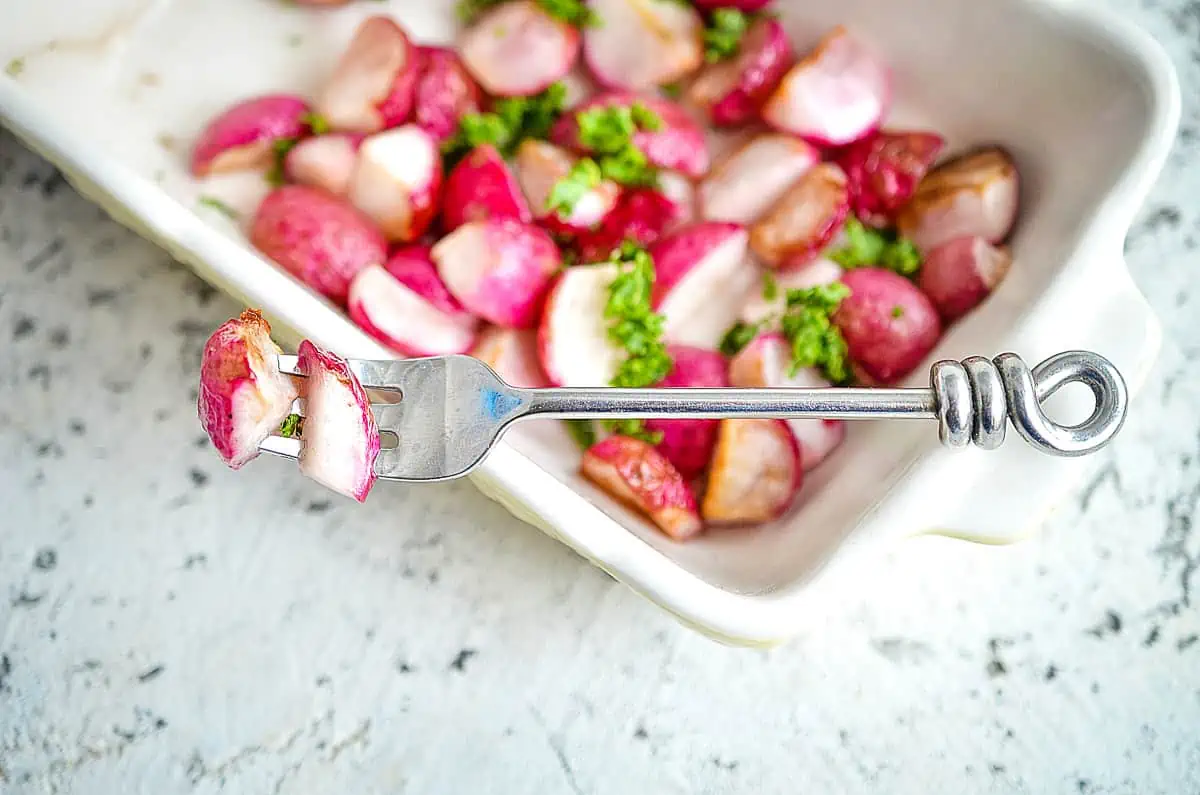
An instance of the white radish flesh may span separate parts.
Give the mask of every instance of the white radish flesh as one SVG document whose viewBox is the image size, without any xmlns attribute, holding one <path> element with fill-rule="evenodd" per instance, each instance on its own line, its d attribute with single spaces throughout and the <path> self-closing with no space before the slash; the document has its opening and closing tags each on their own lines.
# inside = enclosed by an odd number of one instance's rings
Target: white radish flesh
<svg viewBox="0 0 1200 795">
<path fill-rule="evenodd" d="M 550 16 L 531 0 L 516 0 L 495 7 L 484 14 L 460 38 L 459 51 L 466 66 L 478 83 L 490 94 L 501 96 L 526 96 L 538 93 L 570 72 L 578 56 L 580 43 L 578 31 L 569 25 Z"/>
<path fill-rule="evenodd" d="M 820 161 L 820 153 L 810 144 L 790 136 L 778 134 L 764 134 L 755 137 L 720 161 L 701 183 L 698 191 L 701 214 L 704 219 L 750 224 L 759 219 L 791 186 Z"/>
<path fill-rule="evenodd" d="M 341 196 L 347 193 L 355 166 L 362 137 L 355 134 L 334 133 L 303 139 L 290 149 L 283 162 L 284 175 L 290 182 L 322 188 L 333 194 Z"/>
<path fill-rule="evenodd" d="M 769 419 L 724 419 L 721 423 L 701 509 L 704 520 L 713 524 L 732 525 L 750 524 L 769 521 L 782 515 L 792 503 L 802 483 L 803 475 L 797 443 L 790 429 L 784 421 Z"/>
<path fill-rule="evenodd" d="M 615 89 L 644 90 L 676 81 L 700 67 L 703 62 L 703 21 L 694 8 L 671 0 L 592 0 L 589 5 L 602 21 L 602 25 L 584 31 L 584 58 L 594 77 L 604 86 Z"/>
<path fill-rule="evenodd" d="M 981 237 L 992 243 L 1000 243 L 1008 236 L 1016 220 L 1019 203 L 1019 180 L 1017 168 L 1011 158 L 1000 149 L 992 147 L 951 161 L 937 167 L 922 180 L 912 198 L 897 214 L 897 227 L 923 252 L 928 253 L 941 244 L 960 237 L 973 236 Z"/>
<path fill-rule="evenodd" d="M 619 265 L 608 263 L 569 268 L 559 277 L 548 298 L 539 329 L 539 354 L 544 371 L 553 383 L 562 386 L 593 387 L 608 386 L 627 353 L 608 338 L 609 319 L 603 315 L 609 296 L 609 287 L 619 272 Z"/>
<path fill-rule="evenodd" d="M 475 341 L 477 321 L 469 316 L 453 316 L 441 311 L 412 289 L 399 281 L 381 265 L 373 265 L 359 272 L 351 284 L 347 301 L 350 317 L 371 335 L 406 356 L 434 356 L 466 353 Z"/>
<path fill-rule="evenodd" d="M 436 212 L 442 176 L 440 153 L 436 144 L 429 134 L 414 124 L 370 136 L 362 143 L 355 169 L 350 182 L 349 196 L 353 204 L 374 220 L 389 240 L 408 242 L 418 239 L 429 226 Z"/>
<path fill-rule="evenodd" d="M 376 15 L 368 18 L 362 22 L 315 103 L 317 112 L 337 131 L 372 133 L 403 123 L 410 113 L 420 65 L 417 50 L 401 27 L 388 17 Z"/>
<path fill-rule="evenodd" d="M 516 387 L 537 388 L 549 386 L 549 381 L 542 370 L 538 357 L 537 335 L 535 331 L 489 327 L 480 337 L 470 354 L 487 364 L 507 383 Z"/>
</svg>

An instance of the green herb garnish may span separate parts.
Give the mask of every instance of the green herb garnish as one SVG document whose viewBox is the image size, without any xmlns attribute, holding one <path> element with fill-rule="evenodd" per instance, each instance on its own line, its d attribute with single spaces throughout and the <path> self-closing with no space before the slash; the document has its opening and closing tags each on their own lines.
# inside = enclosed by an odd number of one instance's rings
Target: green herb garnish
<svg viewBox="0 0 1200 795">
<path fill-rule="evenodd" d="M 738 53 L 741 40 L 750 24 L 750 18 L 743 12 L 735 8 L 719 8 L 714 10 L 704 30 L 703 37 L 706 62 L 715 63 L 730 58 Z"/>
<path fill-rule="evenodd" d="M 750 324 L 740 321 L 732 326 L 721 339 L 719 349 L 722 354 L 728 357 L 732 357 L 736 355 L 757 336 L 763 324 Z"/>
<path fill-rule="evenodd" d="M 680 83 L 676 82 L 674 83 L 670 83 L 660 86 L 661 92 L 670 99 L 677 99 L 683 94 L 683 87 Z"/>
<path fill-rule="evenodd" d="M 239 213 L 223 201 L 214 197 L 208 196 L 200 196 L 197 201 L 198 205 L 209 208 L 221 213 L 231 220 L 235 221 L 239 219 Z"/>
<path fill-rule="evenodd" d="M 278 435 L 288 438 L 299 438 L 303 429 L 303 422 L 304 418 L 298 414 L 292 413 L 287 416 L 281 425 Z"/>
<path fill-rule="evenodd" d="M 655 186 L 657 182 L 657 171 L 648 161 L 644 153 L 634 145 L 633 136 L 638 131 L 657 131 L 663 128 L 663 120 L 648 107 L 638 101 L 628 105 L 610 105 L 594 108 L 577 113 L 578 139 L 581 147 L 591 152 L 604 178 L 628 186 Z"/>
<path fill-rule="evenodd" d="M 791 375 L 806 367 L 816 367 L 822 370 L 832 383 L 846 383 L 849 379 L 847 345 L 839 329 L 832 323 L 831 316 L 843 299 L 850 294 L 849 288 L 839 282 L 808 288 L 787 290 L 786 309 L 780 321 L 780 327 L 792 347 Z"/>
<path fill-rule="evenodd" d="M 868 227 L 856 218 L 851 217 L 847 221 L 844 232 L 846 241 L 845 245 L 831 252 L 826 256 L 846 269 L 862 267 L 883 267 L 904 276 L 911 277 L 919 271 L 921 264 L 920 254 L 912 242 L 895 234 L 878 230 Z"/>
<path fill-rule="evenodd" d="M 606 429 L 615 434 L 641 440 L 653 445 L 662 441 L 663 435 L 661 431 L 648 431 L 645 427 L 645 422 L 641 419 L 612 419 L 602 421 Z"/>
<path fill-rule="evenodd" d="M 546 209 L 555 212 L 561 217 L 569 217 L 577 204 L 588 192 L 599 185 L 602 178 L 599 166 L 589 158 L 582 158 L 573 165 L 569 173 L 554 185 L 546 200 Z"/>
<path fill-rule="evenodd" d="M 779 289 L 778 284 L 774 276 L 769 272 L 764 272 L 762 279 L 763 284 L 762 297 L 768 301 L 774 301 L 778 296 Z"/>
<path fill-rule="evenodd" d="M 460 119 L 458 129 L 442 146 L 446 170 L 450 168 L 469 152 L 480 145 L 491 144 L 505 157 L 510 157 L 525 138 L 545 139 L 555 121 L 561 116 L 566 98 L 566 86 L 557 82 L 535 96 L 497 99 L 490 112 L 467 114 Z"/>
<path fill-rule="evenodd" d="M 536 0 L 537 4 L 550 16 L 576 28 L 599 26 L 601 19 L 581 0 Z M 465 24 L 470 24 L 483 13 L 493 7 L 508 1 L 506 0 L 459 0 L 456 10 L 461 21 Z"/>
<path fill-rule="evenodd" d="M 286 184 L 284 164 L 287 155 L 299 142 L 299 138 L 282 138 L 276 140 L 272 146 L 272 163 L 265 176 L 268 183 L 276 187 Z"/>
<path fill-rule="evenodd" d="M 584 450 L 590 449 L 597 442 L 595 426 L 592 421 L 581 419 L 575 419 L 571 420 L 563 420 L 565 427 L 576 443 Z"/>
<path fill-rule="evenodd" d="M 304 114 L 300 118 L 301 122 L 309 127 L 312 135 L 323 135 L 330 132 L 331 127 L 327 119 L 320 115 L 314 112 L 309 112 Z"/>
</svg>

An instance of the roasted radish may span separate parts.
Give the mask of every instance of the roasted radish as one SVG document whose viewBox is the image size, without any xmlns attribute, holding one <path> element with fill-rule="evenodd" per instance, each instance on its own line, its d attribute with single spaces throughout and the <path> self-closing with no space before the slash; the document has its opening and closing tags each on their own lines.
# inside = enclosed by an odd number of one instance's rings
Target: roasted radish
<svg viewBox="0 0 1200 795">
<path fill-rule="evenodd" d="M 701 217 L 710 220 L 750 224 L 758 220 L 793 185 L 820 161 L 820 152 L 804 141 L 782 134 L 763 134 L 753 138 L 718 162 L 700 185 L 698 192 Z"/>
<path fill-rule="evenodd" d="M 198 403 L 199 419 L 222 460 L 233 469 L 238 469 L 258 455 L 260 443 L 279 428 L 299 393 L 292 378 L 279 372 L 274 358 L 283 352 L 270 338 L 270 325 L 257 310 L 247 309 L 239 318 L 230 320 L 220 326 L 206 342 L 202 354 Z"/>
<path fill-rule="evenodd" d="M 941 336 L 941 325 L 935 306 L 912 282 L 890 271 L 877 268 L 850 269 L 841 279 L 850 290 L 850 295 L 843 300 L 832 318 L 844 337 L 856 372 L 866 382 L 883 385 L 891 384 L 907 376 L 933 349 Z"/>
<path fill-rule="evenodd" d="M 494 324 L 511 328 L 531 328 L 535 326 L 551 281 L 561 264 L 559 251 L 547 233 L 539 228 L 510 219 L 492 219 L 466 223 L 439 241 L 432 250 L 439 274 L 451 292 L 468 310 Z"/>
<path fill-rule="evenodd" d="M 300 137 L 308 131 L 309 106 L 305 100 L 291 95 L 272 95 L 245 100 L 234 105 L 209 122 L 194 145 L 191 161 L 191 171 L 194 176 L 203 177 L 208 175 L 262 167 L 271 164 L 276 146 L 279 142 Z"/>
<path fill-rule="evenodd" d="M 766 333 L 758 336 L 731 361 L 729 367 L 729 380 L 733 386 L 748 388 L 822 388 L 832 386 L 814 368 L 803 368 L 791 373 L 792 347 L 785 337 L 778 333 Z M 845 421 L 822 419 L 791 419 L 787 422 L 798 443 L 803 470 L 807 472 L 823 461 L 842 441 L 845 435 Z"/>
<path fill-rule="evenodd" d="M 299 185 L 288 185 L 273 190 L 259 205 L 250 230 L 251 244 L 290 273 L 330 299 L 340 303 L 345 301 L 350 282 L 359 271 L 368 265 L 382 263 L 387 257 L 387 242 L 371 221 L 343 200 L 321 189 Z"/>
<path fill-rule="evenodd" d="M 802 266 L 817 256 L 835 237 L 845 222 L 849 208 L 845 173 L 833 163 L 822 163 L 807 171 L 771 208 L 750 230 L 750 245 L 756 255 L 770 266 L 779 269 L 789 269 Z"/>
<path fill-rule="evenodd" d="M 358 150 L 363 138 L 362 134 L 333 133 L 304 138 L 290 149 L 283 160 L 283 174 L 289 182 L 321 188 L 340 196 L 347 193 L 358 156 Z"/>
<path fill-rule="evenodd" d="M 733 126 L 747 123 L 756 119 L 763 104 L 778 85 L 794 61 L 795 55 L 783 26 L 774 19 L 760 18 L 749 27 L 739 44 L 739 52 L 734 58 L 707 66 L 690 85 L 688 96 L 692 103 L 705 110 L 712 123 L 717 126 Z"/>
<path fill-rule="evenodd" d="M 739 318 L 742 322 L 753 325 L 782 315 L 786 307 L 787 291 L 794 289 L 805 289 L 837 282 L 841 278 L 842 270 L 840 266 L 828 259 L 820 258 L 792 271 L 786 271 L 773 278 L 773 288 L 754 292 L 742 307 Z"/>
<path fill-rule="evenodd" d="M 896 219 L 899 230 L 924 252 L 929 252 L 941 244 L 960 237 L 971 236 L 981 237 L 992 243 L 1000 243 L 1008 236 L 1016 220 L 1019 197 L 1019 182 L 1017 169 L 1010 157 L 999 148 L 992 147 L 953 160 L 935 168 L 920 183 L 911 199 L 899 212 Z"/>
<path fill-rule="evenodd" d="M 607 214 L 596 228 L 579 233 L 576 240 L 576 247 L 582 262 L 598 262 L 604 260 L 625 241 L 632 241 L 643 246 L 651 244 L 682 218 L 685 209 L 660 192 L 652 189 L 635 189 L 624 192 L 611 212 Z"/>
<path fill-rule="evenodd" d="M 724 525 L 738 525 L 765 522 L 779 517 L 788 509 L 801 485 L 803 477 L 799 448 L 786 422 L 770 419 L 726 419 L 720 421 L 718 436 L 701 508 L 701 514 L 706 522 Z"/>
<path fill-rule="evenodd" d="M 519 387 L 538 388 L 549 386 L 549 382 L 541 368 L 538 358 L 537 333 L 531 330 L 506 329 L 499 327 L 489 327 L 480 335 L 471 355 L 487 364 L 508 384 Z"/>
<path fill-rule="evenodd" d="M 544 371 L 552 383 L 560 386 L 589 387 L 608 386 L 627 353 L 608 337 L 609 320 L 605 316 L 610 286 L 619 272 L 619 266 L 611 263 L 570 267 L 557 280 L 547 299 L 538 332 L 539 358 Z"/>
<path fill-rule="evenodd" d="M 665 317 L 664 332 L 667 341 L 715 349 L 724 333 L 735 320 L 748 292 L 761 282 L 758 272 L 747 258 L 747 232 L 739 224 L 703 222 L 683 227 L 658 241 L 649 248 L 656 274 L 652 298 L 654 309 Z"/>
<path fill-rule="evenodd" d="M 578 56 L 580 46 L 578 30 L 549 15 L 534 0 L 512 0 L 488 10 L 460 38 L 459 51 L 466 66 L 479 84 L 490 94 L 501 96 L 525 96 L 537 94 L 570 72 Z"/>
<path fill-rule="evenodd" d="M 362 22 L 316 101 L 316 110 L 336 131 L 372 133 L 402 124 L 410 115 L 420 64 L 417 50 L 401 27 L 389 18 L 377 15 L 367 18 Z"/>
<path fill-rule="evenodd" d="M 646 431 L 662 434 L 656 446 L 685 478 L 690 480 L 701 473 L 708 464 L 715 442 L 719 421 L 708 419 L 686 419 L 680 420 L 650 419 L 645 421 Z M 664 388 L 729 387 L 724 356 L 714 350 L 671 344 L 667 350 L 673 361 L 672 371 L 657 386 Z"/>
<path fill-rule="evenodd" d="M 674 540 L 684 541 L 700 533 L 703 525 L 696 509 L 695 497 L 681 475 L 662 454 L 646 442 L 618 435 L 609 437 L 593 446 L 584 455 L 580 470 L 584 476 L 614 497 L 650 518 L 661 530 Z"/>
<path fill-rule="evenodd" d="M 556 231 L 581 231 L 591 229 L 601 222 L 616 205 L 620 192 L 619 186 L 608 180 L 601 180 L 578 199 L 567 214 L 553 207 L 551 201 L 555 186 L 571 172 L 577 159 L 564 149 L 543 141 L 527 139 L 520 145 L 516 157 L 517 178 L 534 217 Z"/>
<path fill-rule="evenodd" d="M 439 144 L 450 138 L 455 132 L 463 115 L 479 111 L 480 90 L 454 50 L 441 47 L 421 47 L 421 68 L 414 92 L 413 122 L 424 129 Z"/>
<path fill-rule="evenodd" d="M 700 67 L 704 59 L 702 19 L 693 7 L 670 0 L 593 0 L 588 4 L 600 19 L 602 24 L 584 31 L 584 59 L 597 82 L 609 89 L 643 90 L 677 81 Z"/>
<path fill-rule="evenodd" d="M 805 56 L 789 70 L 763 107 L 762 117 L 775 128 L 801 137 L 821 147 L 844 146 L 867 136 L 879 127 L 890 106 L 891 78 L 890 70 L 873 51 L 855 39 L 841 26 L 826 35 L 812 52 Z"/>
<path fill-rule="evenodd" d="M 946 242 L 933 249 L 925 259 L 920 272 L 919 286 L 932 301 L 944 321 L 951 322 L 961 317 L 981 303 L 1003 279 L 1011 266 L 1012 258 L 1007 248 L 994 246 L 984 239 L 977 237 L 963 237 Z"/>
<path fill-rule="evenodd" d="M 349 188 L 349 197 L 352 203 L 375 221 L 390 241 L 410 242 L 419 238 L 430 225 L 437 210 L 442 177 L 441 159 L 437 144 L 423 129 L 415 125 L 409 125 L 368 136 L 361 145 Z"/>
<path fill-rule="evenodd" d="M 374 468 L 380 447 L 380 439 L 367 394 L 344 360 L 304 340 L 298 348 L 298 367 L 304 374 L 305 417 L 302 429 L 299 467 L 302 474 L 341 494 L 363 503 L 376 480 Z"/>
<path fill-rule="evenodd" d="M 525 223 L 531 221 L 532 215 L 518 182 L 505 161 L 493 146 L 486 144 L 475 148 L 453 168 L 446 179 L 443 193 L 441 222 L 444 230 L 450 232 L 467 222 L 491 219 L 509 218 Z"/>
<path fill-rule="evenodd" d="M 944 145 L 944 141 L 939 135 L 929 132 L 914 132 L 884 131 L 851 145 L 837 160 L 847 175 L 851 207 L 857 217 L 869 225 L 880 227 L 888 225 L 892 217 L 912 196 L 918 185 L 936 160 Z"/>
</svg>

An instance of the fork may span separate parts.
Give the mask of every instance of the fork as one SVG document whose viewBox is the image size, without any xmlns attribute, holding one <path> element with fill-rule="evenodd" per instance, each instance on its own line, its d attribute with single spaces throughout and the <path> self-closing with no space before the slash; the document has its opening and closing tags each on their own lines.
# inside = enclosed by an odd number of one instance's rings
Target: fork
<svg viewBox="0 0 1200 795">
<path fill-rule="evenodd" d="M 688 388 L 660 389 L 576 388 L 518 388 L 505 383 L 482 361 L 463 355 L 400 360 L 347 360 L 350 368 L 366 390 L 374 392 L 371 406 L 379 431 L 395 435 L 396 445 L 381 449 L 375 467 L 378 478 L 408 482 L 436 482 L 462 477 L 480 464 L 510 425 L 521 419 L 709 418 L 936 419 L 941 443 L 955 449 L 972 444 L 991 451 L 1004 443 L 1008 421 L 1033 448 L 1050 455 L 1076 458 L 1103 448 L 1123 426 L 1128 407 L 1128 392 L 1122 376 L 1110 361 L 1093 352 L 1067 350 L 1030 369 L 1017 354 L 939 361 L 931 367 L 929 388 Z M 1090 417 L 1077 425 L 1061 425 L 1046 416 L 1040 404 L 1068 383 L 1082 383 L 1090 389 L 1096 402 Z M 294 459 L 300 450 L 300 439 L 271 436 L 260 447 L 264 451 Z M 279 371 L 302 377 L 295 355 L 279 355 Z"/>
</svg>

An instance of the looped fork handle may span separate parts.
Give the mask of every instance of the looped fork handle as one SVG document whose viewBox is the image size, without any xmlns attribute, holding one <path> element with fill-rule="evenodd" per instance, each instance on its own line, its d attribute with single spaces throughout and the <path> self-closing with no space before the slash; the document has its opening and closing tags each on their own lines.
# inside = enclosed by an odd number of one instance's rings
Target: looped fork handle
<svg viewBox="0 0 1200 795">
<path fill-rule="evenodd" d="M 1031 370 L 1017 354 L 1005 353 L 990 361 L 980 357 L 972 357 L 961 362 L 943 361 L 935 364 L 931 373 L 931 385 L 935 399 L 940 439 L 948 447 L 963 447 L 973 442 L 983 449 L 995 449 L 1004 441 L 1006 417 L 1030 445 L 1046 453 L 1063 457 L 1083 456 L 1104 447 L 1122 427 L 1128 410 L 1128 391 L 1123 379 L 1112 362 L 1095 353 L 1084 351 L 1067 351 L 1047 359 Z M 1077 425 L 1062 425 L 1046 417 L 1041 404 L 1064 385 L 1074 382 L 1083 383 L 1093 392 L 1095 407 L 1090 417 Z"/>
</svg>

